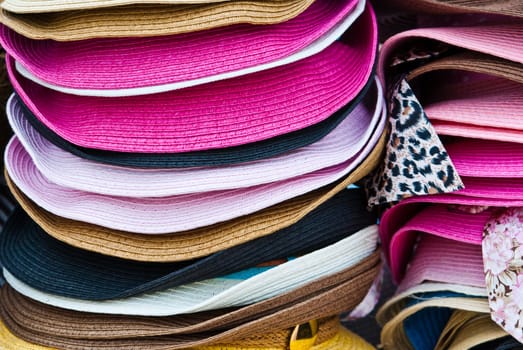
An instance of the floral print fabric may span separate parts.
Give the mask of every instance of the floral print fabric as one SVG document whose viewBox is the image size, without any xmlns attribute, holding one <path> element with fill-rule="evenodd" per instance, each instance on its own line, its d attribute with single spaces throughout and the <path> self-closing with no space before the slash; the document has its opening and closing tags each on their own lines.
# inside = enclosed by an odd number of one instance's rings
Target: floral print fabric
<svg viewBox="0 0 523 350">
<path fill-rule="evenodd" d="M 490 219 L 485 226 L 483 234 L 482 249 L 488 296 L 492 319 L 520 342 L 523 342 L 523 208 L 509 208 L 499 212 Z"/>
</svg>

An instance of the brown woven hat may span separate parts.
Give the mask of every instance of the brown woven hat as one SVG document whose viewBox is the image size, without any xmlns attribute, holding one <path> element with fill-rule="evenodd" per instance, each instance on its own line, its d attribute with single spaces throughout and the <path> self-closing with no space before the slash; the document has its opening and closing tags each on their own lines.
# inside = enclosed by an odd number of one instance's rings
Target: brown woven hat
<svg viewBox="0 0 523 350">
<path fill-rule="evenodd" d="M 50 39 L 62 41 L 82 40 L 92 38 L 151 36 L 178 34 L 242 23 L 259 24 L 273 24 L 285 21 L 297 16 L 311 5 L 314 0 L 248 0 L 214 1 L 204 4 L 182 4 L 176 1 L 156 1 L 144 3 L 143 1 L 131 5 L 111 7 L 105 6 L 111 1 L 100 1 L 95 3 L 105 4 L 94 8 L 71 10 L 67 4 L 74 4 L 78 2 L 64 1 L 52 1 L 63 6 L 48 7 L 46 0 L 42 6 L 33 5 L 33 1 L 3 1 L 0 16 L 0 22 L 26 37 L 34 39 Z M 47 13 L 14 13 L 28 11 L 38 11 Z M 48 12 L 50 9 L 62 12 Z M 85 1 L 83 3 L 93 3 Z"/>
<path fill-rule="evenodd" d="M 248 344 L 253 347 L 269 344 L 266 336 L 252 336 L 258 334 L 279 334 L 290 331 L 285 329 L 303 323 L 307 320 L 325 318 L 353 308 L 362 301 L 380 270 L 379 251 L 354 267 L 322 279 L 290 293 L 235 310 L 193 315 L 156 318 L 113 316 L 69 311 L 41 304 L 19 295 L 9 287 L 4 287 L 1 293 L 2 305 L 0 311 L 1 317 L 10 330 L 19 337 L 33 343 L 65 349 L 111 349 L 121 347 L 131 347 L 135 349 L 179 349 L 222 344 Z M 286 348 L 284 343 L 274 343 L 272 346 Z M 279 340 L 288 339 L 288 333 Z"/>
<path fill-rule="evenodd" d="M 380 160 L 385 141 L 385 134 L 382 134 L 378 143 L 366 159 L 352 172 L 342 180 L 314 191 L 249 215 L 225 222 L 193 230 L 163 235 L 143 235 L 114 230 L 99 226 L 63 218 L 50 213 L 39 207 L 23 194 L 12 182 L 6 174 L 6 179 L 11 191 L 24 210 L 49 234 L 59 240 L 76 247 L 104 254 L 133 260 L 162 262 L 187 260 L 208 255 L 216 252 L 278 231 L 295 223 L 330 198 L 351 184 L 357 182 L 374 169 Z"/>
<path fill-rule="evenodd" d="M 400 8 L 410 12 L 430 14 L 466 14 L 470 13 L 491 14 L 495 14 L 523 18 L 523 2 L 519 0 L 477 0 L 473 1 L 455 0 L 391 0 L 390 3 Z"/>
<path fill-rule="evenodd" d="M 331 350 L 370 350 L 375 348 L 357 335 L 349 331 L 340 325 L 336 317 L 324 320 L 311 321 L 306 324 L 297 326 L 290 332 L 276 332 L 253 339 L 248 339 L 244 342 L 240 342 L 236 344 L 225 344 L 214 346 L 209 346 L 190 348 L 193 350 L 265 350 L 288 349 L 290 344 L 290 349 Z M 0 320 L 0 343 L 3 350 L 45 350 L 54 348 L 38 345 L 27 342 L 15 335 Z M 269 346 L 266 339 L 273 339 L 279 343 L 283 343 L 280 339 L 292 337 L 284 346 Z M 300 330 L 304 330 L 306 334 L 313 334 L 312 338 L 307 337 L 301 338 L 294 337 L 295 334 L 302 334 Z M 262 343 L 259 347 L 252 345 Z"/>
<path fill-rule="evenodd" d="M 378 250 L 376 252 L 355 266 L 335 274 L 310 283 L 303 287 L 282 295 L 254 304 L 231 310 L 218 310 L 210 312 L 166 317 L 129 317 L 71 311 L 43 304 L 23 296 L 7 285 L 0 291 L 1 313 L 8 315 L 5 322 L 16 324 L 13 328 L 19 327 L 48 338 L 56 337 L 66 339 L 90 339 L 93 347 L 98 343 L 110 343 L 112 339 L 141 338 L 133 343 L 135 347 L 142 344 L 143 348 L 149 349 L 153 344 L 143 337 L 157 337 L 164 340 L 169 336 L 180 335 L 175 342 L 198 341 L 204 331 L 206 337 L 229 342 L 245 337 L 262 329 L 283 329 L 293 325 L 302 323 L 319 315 L 329 316 L 353 308 L 361 301 L 377 275 L 381 266 Z M 336 294 L 345 289 L 344 297 Z M 36 342 L 37 339 L 23 337 Z"/>
</svg>

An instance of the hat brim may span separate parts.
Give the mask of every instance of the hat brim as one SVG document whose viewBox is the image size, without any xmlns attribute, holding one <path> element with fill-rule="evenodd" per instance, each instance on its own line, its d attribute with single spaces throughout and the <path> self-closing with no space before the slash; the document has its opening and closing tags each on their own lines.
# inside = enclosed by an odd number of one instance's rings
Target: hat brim
<svg viewBox="0 0 523 350">
<path fill-rule="evenodd" d="M 32 6 L 15 8 L 6 3 L 2 3 L 3 8 L 0 12 L 0 22 L 27 38 L 38 40 L 48 39 L 62 41 L 84 40 L 101 37 L 129 37 L 173 35 L 245 23 L 255 25 L 272 25 L 289 20 L 299 15 L 312 4 L 313 0 L 258 1 L 253 0 L 245 1 L 209 1 L 205 3 L 181 3 L 169 4 L 157 2 L 146 2 L 130 5 L 126 4 L 108 7 L 104 6 L 92 9 L 72 9 L 49 12 L 55 10 L 48 5 L 44 7 Z M 25 10 L 37 11 L 44 10 L 40 13 L 30 13 Z M 25 13 L 14 13 L 25 11 Z"/>
<path fill-rule="evenodd" d="M 377 230 L 376 226 L 370 226 L 332 245 L 314 251 L 255 275 L 246 279 L 239 279 L 235 276 L 207 280 L 181 286 L 158 292 L 144 294 L 130 298 L 97 301 L 81 300 L 47 293 L 33 287 L 19 280 L 4 268 L 4 275 L 9 284 L 21 293 L 31 298 L 47 304 L 73 310 L 100 313 L 151 316 L 165 316 L 196 312 L 252 304 L 290 291 L 303 286 L 313 280 L 337 273 L 360 262 L 371 254 L 376 249 L 377 237 Z"/>
<path fill-rule="evenodd" d="M 301 14 L 290 20 L 269 26 L 237 25 L 175 35 L 158 36 L 147 38 L 104 38 L 63 42 L 40 41 L 25 38 L 4 26 L 1 31 L 0 40 L 7 50 L 24 69 L 19 70 L 26 76 L 53 89 L 57 89 L 69 94 L 96 96 L 132 96 L 163 92 L 240 76 L 291 64 L 320 53 L 340 37 L 359 18 L 349 32 L 360 33 L 348 40 L 356 46 L 371 46 L 375 48 L 377 44 L 374 14 L 369 18 L 370 7 L 364 12 L 365 0 L 346 0 L 334 3 L 323 0 L 316 0 Z M 60 66 L 61 74 L 54 73 L 49 58 L 62 51 L 77 52 L 77 56 L 67 61 L 61 53 L 62 62 Z M 42 56 L 37 58 L 25 50 L 19 39 L 34 47 L 35 52 L 42 48 Z M 74 75 L 81 76 L 83 82 L 72 79 Z M 195 70 L 194 61 L 199 61 L 199 69 Z M 100 60 L 104 57 L 111 57 L 111 60 Z M 125 60 L 126 65 L 120 65 L 121 60 Z M 94 59 L 100 64 L 92 64 Z M 89 49 L 82 49 L 85 44 Z"/>
<path fill-rule="evenodd" d="M 437 14 L 445 15 L 458 14 L 468 14 L 472 13 L 481 14 L 495 14 L 523 18 L 523 5 L 517 0 L 512 0 L 504 1 L 501 6 L 497 1 L 464 2 L 459 0 L 447 0 L 443 1 L 433 0 L 391 0 L 390 2 L 394 7 L 399 6 L 400 8 L 410 12 L 434 15 Z"/>
<path fill-rule="evenodd" d="M 466 243 L 428 234 L 422 236 L 417 244 L 417 248 L 414 257 L 409 263 L 409 267 L 405 273 L 405 265 L 400 265 L 399 257 L 396 251 L 393 251 L 395 260 L 394 267 L 396 274 L 392 277 L 401 282 L 398 287 L 399 292 L 426 281 L 450 283 L 454 283 L 485 288 L 485 279 L 483 269 L 483 262 L 480 245 Z M 434 264 L 435 261 L 442 261 L 442 264 Z"/>
<path fill-rule="evenodd" d="M 462 177 L 463 181 L 465 185 L 465 189 L 449 194 L 436 194 L 428 196 L 420 196 L 408 198 L 389 209 L 384 212 L 380 222 L 380 236 L 382 243 L 385 247 L 384 252 L 387 259 L 389 259 L 389 246 L 394 233 L 401 229 L 405 222 L 419 211 L 423 204 L 436 204 L 482 206 L 502 207 L 523 206 L 523 179 L 505 178 L 482 178 Z"/>
<path fill-rule="evenodd" d="M 16 139 L 11 140 L 6 150 L 5 164 L 8 174 L 17 187 L 42 208 L 59 216 L 128 232 L 158 234 L 188 230 L 210 225 L 247 215 L 338 181 L 358 167 L 374 148 L 384 126 L 383 117 L 377 129 L 364 147 L 355 157 L 338 165 L 301 176 L 277 182 L 240 189 L 191 194 L 158 198 L 148 198 L 112 197 L 65 188 L 52 183 L 39 172 L 27 153 Z M 76 201 L 80 194 L 82 201 Z"/>
<path fill-rule="evenodd" d="M 366 211 L 363 190 L 348 190 L 340 193 L 294 224 L 273 234 L 250 241 L 210 255 L 201 259 L 174 263 L 143 263 L 108 256 L 72 247 L 48 235 L 19 208 L 8 220 L 1 235 L 0 254 L 2 264 L 13 274 L 25 282 L 47 292 L 76 298 L 96 300 L 122 298 L 146 292 L 156 291 L 198 281 L 222 276 L 254 267 L 259 264 L 311 252 L 332 244 L 376 222 L 376 218 Z M 262 273 L 266 268 L 261 268 L 252 273 Z M 35 250 L 30 247 L 40 247 Z"/>
<path fill-rule="evenodd" d="M 289 308 L 297 304 L 316 297 L 327 297 L 331 290 L 349 282 L 356 282 L 355 278 L 370 271 L 374 271 L 380 265 L 379 250 L 360 263 L 337 273 L 308 283 L 304 286 L 281 295 L 253 304 L 237 308 L 223 309 L 199 313 L 157 318 L 133 316 L 124 317 L 101 314 L 80 312 L 58 308 L 41 303 L 21 295 L 8 286 L 2 291 L 2 306 L 12 317 L 14 322 L 26 328 L 35 321 L 39 325 L 38 331 L 45 334 L 52 334 L 60 337 L 101 339 L 112 338 L 128 338 L 140 336 L 154 336 L 199 333 L 231 328 L 241 324 L 267 316 Z M 279 317 L 280 323 L 274 323 L 274 327 L 281 328 L 281 319 Z"/>
<path fill-rule="evenodd" d="M 337 183 L 255 213 L 226 222 L 193 230 L 163 235 L 151 235 L 147 236 L 108 229 L 104 227 L 66 219 L 52 214 L 39 207 L 16 188 L 9 178 L 5 178 L 15 197 L 27 213 L 48 233 L 59 240 L 76 247 L 108 255 L 143 261 L 177 261 L 197 258 L 270 234 L 295 223 L 324 202 L 353 183 L 361 179 L 377 166 L 386 142 L 384 133 L 373 151 L 348 177 Z"/>
<path fill-rule="evenodd" d="M 494 56 L 518 63 L 523 63 L 523 55 L 517 47 L 523 44 L 523 33 L 520 29 L 519 25 L 508 22 L 508 24 L 489 24 L 480 26 L 458 27 L 425 28 L 409 30 L 395 35 L 387 40 L 382 47 L 380 54 L 378 68 L 378 73 L 382 81 L 386 81 L 385 77 L 387 73 L 389 61 L 396 50 L 410 41 L 420 39 L 429 39 L 436 40 L 451 45 L 469 50 Z M 511 40 L 507 40 L 508 36 Z"/>
<path fill-rule="evenodd" d="M 349 114 L 335 129 L 320 140 L 312 144 L 278 156 L 257 161 L 219 167 L 204 167 L 177 169 L 162 169 L 148 170 L 125 167 L 116 167 L 81 158 L 64 151 L 39 134 L 26 118 L 20 100 L 13 95 L 9 100 L 6 111 L 10 124 L 18 138 L 40 172 L 52 182 L 64 187 L 101 194 L 130 197 L 161 197 L 191 193 L 214 191 L 248 187 L 283 180 L 339 164 L 357 154 L 371 137 L 383 114 L 383 101 L 381 85 L 376 81 L 376 89 Z M 114 180 L 109 183 L 105 180 L 109 177 Z"/>
<path fill-rule="evenodd" d="M 257 161 L 281 155 L 312 144 L 320 140 L 336 128 L 354 109 L 362 101 L 376 80 L 370 78 L 354 100 L 323 121 L 300 130 L 275 137 L 265 140 L 233 147 L 200 151 L 177 153 L 151 153 L 147 154 L 137 153 L 102 151 L 80 147 L 71 143 L 57 135 L 44 124 L 22 103 L 20 105 L 23 110 L 24 116 L 37 131 L 41 135 L 58 147 L 79 157 L 101 163 L 116 166 L 139 168 L 181 168 L 232 165 L 245 162 Z"/>
</svg>

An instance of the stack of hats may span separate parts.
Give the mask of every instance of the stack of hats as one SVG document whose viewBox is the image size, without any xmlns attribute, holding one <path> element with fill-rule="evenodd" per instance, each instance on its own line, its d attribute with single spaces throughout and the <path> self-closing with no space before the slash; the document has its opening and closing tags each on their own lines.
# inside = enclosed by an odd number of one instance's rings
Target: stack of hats
<svg viewBox="0 0 523 350">
<path fill-rule="evenodd" d="M 7 284 L 0 290 L 0 346 L 11 349 L 189 349 L 367 349 L 372 347 L 340 325 L 339 314 L 350 310 L 353 317 L 365 315 L 375 304 L 375 282 L 381 268 L 376 217 L 367 210 L 364 189 L 351 185 L 363 178 L 377 165 L 385 145 L 386 110 L 380 83 L 374 76 L 377 46 L 377 29 L 373 9 L 363 0 L 136 1 L 7 0 L 2 2 L 0 42 L 7 52 L 7 70 L 15 91 L 5 106 L 14 135 L 5 151 L 5 176 L 10 189 L 20 206 L 9 219 L 0 237 L 0 256 Z"/>
<path fill-rule="evenodd" d="M 384 349 L 509 349 L 518 347 L 523 340 L 523 249 L 523 182 L 523 7 L 520 1 L 493 2 L 415 0 L 402 2 L 416 12 L 417 28 L 398 33 L 386 40 L 381 51 L 379 71 L 386 82 L 389 106 L 390 134 L 383 166 L 368 183 L 370 203 L 374 205 L 395 204 L 381 216 L 379 231 L 386 259 L 394 279 L 399 285 L 395 296 L 380 309 L 377 318 L 383 326 L 381 339 Z"/>
</svg>

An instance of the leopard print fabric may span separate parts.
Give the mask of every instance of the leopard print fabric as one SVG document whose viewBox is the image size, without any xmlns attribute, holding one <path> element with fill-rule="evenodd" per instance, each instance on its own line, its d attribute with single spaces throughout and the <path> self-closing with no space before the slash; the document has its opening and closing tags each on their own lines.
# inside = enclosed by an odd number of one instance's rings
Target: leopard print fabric
<svg viewBox="0 0 523 350">
<path fill-rule="evenodd" d="M 402 78 L 392 91 L 389 107 L 389 139 L 387 145 L 384 164 L 366 181 L 366 188 L 369 200 L 369 206 L 373 206 L 388 203 L 392 204 L 412 196 L 451 192 L 465 188 L 455 168 L 446 151 L 424 111 L 406 80 Z"/>
</svg>

